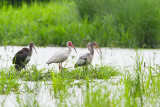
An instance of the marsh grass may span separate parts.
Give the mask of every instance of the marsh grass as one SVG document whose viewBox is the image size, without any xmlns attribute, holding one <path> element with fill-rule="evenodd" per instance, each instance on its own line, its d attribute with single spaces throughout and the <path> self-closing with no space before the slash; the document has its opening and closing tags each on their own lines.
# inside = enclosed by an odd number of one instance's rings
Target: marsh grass
<svg viewBox="0 0 160 107">
<path fill-rule="evenodd" d="M 28 7 L 25 3 L 21 8 L 14 8 L 11 6 L 7 7 L 3 6 L 0 10 L 2 14 L 0 15 L 1 17 L 0 21 L 4 24 L 0 27 L 1 31 L 1 35 L 0 38 L 6 40 L 2 43 L 2 41 L 0 42 L 3 44 L 8 44 L 15 45 L 15 44 L 19 45 L 27 45 L 29 41 L 34 41 L 35 44 L 40 45 L 52 44 L 52 43 L 56 45 L 62 45 L 62 46 L 66 45 L 66 41 L 61 39 L 63 38 L 70 37 L 67 39 L 69 39 L 73 38 L 73 34 L 72 36 L 74 29 L 72 32 L 71 30 L 71 26 L 72 28 L 76 21 L 77 20 L 73 18 L 77 16 L 76 15 L 74 11 L 74 6 L 73 2 L 69 3 L 63 2 L 62 3 L 56 2 L 52 2 L 47 5 L 43 4 L 33 3 L 33 5 L 29 6 Z M 6 39 L 9 37 L 11 38 L 7 40 Z M 17 40 L 18 41 L 20 42 L 17 44 Z M 78 24 L 79 23 L 75 24 L 78 25 Z"/>
<path fill-rule="evenodd" d="M 17 94 L 17 101 L 20 106 L 29 106 L 33 105 L 37 106 L 41 106 L 39 101 L 37 100 L 37 96 L 41 89 L 49 90 L 53 100 L 57 100 L 55 105 L 60 106 L 83 106 L 87 107 L 106 106 L 138 106 L 157 106 L 160 104 L 159 100 L 160 92 L 160 67 L 157 65 L 151 66 L 153 65 L 150 61 L 145 68 L 143 64 L 144 62 L 142 53 L 137 51 L 135 56 L 131 56 L 135 63 L 131 66 L 124 68 L 124 72 L 121 73 L 120 69 L 112 66 L 102 66 L 104 65 L 98 66 L 99 65 L 93 66 L 89 66 L 85 71 L 80 67 L 75 69 L 71 68 L 63 68 L 63 72 L 59 73 L 52 69 L 43 69 L 39 70 L 34 66 L 25 69 L 20 72 L 16 72 L 12 66 L 10 69 L 2 69 L 0 73 L 0 82 L 1 80 L 0 89 L 1 95 L 7 95 L 11 93 L 11 92 Z M 24 93 L 29 93 L 27 94 L 35 97 L 30 98 L 30 96 L 26 96 L 26 99 L 21 99 L 20 96 Z M 81 98 L 73 103 L 71 98 L 76 99 L 76 97 Z M 80 95 L 76 96 L 78 90 Z M 4 105 L 4 100 L 1 105 Z"/>
<path fill-rule="evenodd" d="M 39 102 L 36 100 L 35 95 L 28 95 L 25 99 L 21 99 L 18 94 L 16 98 L 17 99 L 18 105 L 19 106 L 23 107 L 21 106 L 26 107 L 32 107 L 30 106 L 36 107 L 40 107 Z"/>
<path fill-rule="evenodd" d="M 86 16 L 90 22 L 91 23 L 96 23 L 96 27 L 98 28 L 94 31 L 97 32 L 97 29 L 101 29 L 100 30 L 99 34 L 103 35 L 103 39 L 106 35 L 107 38 L 112 38 L 111 41 L 114 40 L 114 44 L 120 46 L 124 47 L 126 45 L 130 47 L 136 47 L 134 46 L 141 47 L 155 47 L 158 45 L 159 41 L 159 36 L 158 38 L 159 33 L 160 21 L 158 20 L 160 16 L 159 15 L 159 9 L 160 9 L 158 0 L 129 0 L 118 0 L 120 1 L 112 0 L 75 0 L 76 6 L 77 4 L 77 9 L 81 18 L 86 19 Z M 95 22 L 99 22 L 99 24 L 97 23 Z M 104 39 L 107 40 L 109 39 Z M 105 43 L 104 41 L 103 44 Z"/>
<path fill-rule="evenodd" d="M 141 55 L 141 51 L 139 54 L 137 51 L 135 57 L 132 57 L 135 62 L 135 63 L 131 68 L 130 70 L 127 70 L 124 76 L 124 80 L 122 84 L 124 84 L 124 92 L 125 106 L 148 106 L 150 105 L 155 106 L 159 105 L 159 101 L 158 103 L 155 103 L 155 100 L 158 101 L 155 99 L 159 98 L 159 93 L 155 92 L 159 90 L 159 88 L 158 84 L 160 83 L 159 80 L 159 76 L 157 72 L 159 72 L 159 67 L 155 66 L 153 67 L 151 63 L 152 62 L 149 62 L 147 67 L 144 67 L 143 65 L 144 61 L 143 60 L 143 56 Z M 131 74 L 130 71 L 133 70 L 133 71 Z M 149 103 L 145 103 L 148 102 L 149 100 Z"/>
<path fill-rule="evenodd" d="M 2 71 L 0 73 L 1 74 L 0 79 L 1 82 L 0 87 L 0 94 L 9 94 L 12 90 L 12 92 L 19 93 L 19 86 L 21 86 L 21 83 L 20 85 L 19 80 L 26 81 L 32 81 L 38 83 L 36 82 L 51 81 L 53 82 L 52 86 L 53 86 L 54 93 L 57 93 L 62 90 L 66 92 L 65 90 L 68 90 L 68 88 L 73 86 L 73 81 L 76 80 L 84 79 L 84 80 L 99 79 L 106 79 L 106 80 L 112 77 L 112 76 L 116 76 L 120 74 L 119 71 L 114 68 L 110 66 L 101 66 L 103 67 L 97 66 L 95 67 L 91 66 L 88 70 L 83 72 L 81 70 L 83 69 L 62 69 L 64 70 L 63 73 L 58 73 L 51 69 L 49 69 L 48 72 L 44 72 L 44 71 L 48 71 L 44 69 L 39 70 L 35 67 L 37 66 L 32 66 L 31 68 L 22 70 L 21 72 L 17 71 L 12 67 L 7 71 L 5 70 L 7 69 L 2 69 Z M 40 89 L 37 87 L 31 90 L 29 88 L 27 84 L 24 84 L 26 88 L 24 89 L 28 92 L 33 92 L 34 90 L 35 89 Z M 81 84 L 76 84 L 78 85 L 82 84 L 80 83 Z"/>
<path fill-rule="evenodd" d="M 124 75 L 122 73 L 122 79 L 119 79 L 122 81 L 117 81 L 117 84 L 113 84 L 112 86 L 114 86 L 114 89 L 111 88 L 110 90 L 109 86 L 111 85 L 103 85 L 99 83 L 93 85 L 92 82 L 88 82 L 92 85 L 86 85 L 87 88 L 88 86 L 87 90 L 84 90 L 82 95 L 83 95 L 84 102 L 81 103 L 81 105 L 89 107 L 103 106 L 114 106 L 112 107 L 119 106 L 129 106 L 127 107 L 140 106 L 144 107 L 147 106 L 157 106 L 160 104 L 158 100 L 160 98 L 159 95 L 160 94 L 159 91 L 159 70 L 160 68 L 157 66 L 150 66 L 152 65 L 150 61 L 147 67 L 144 67 L 143 64 L 143 58 L 142 54 L 137 52 L 135 56 L 133 57 L 132 57 L 135 62 L 136 63 L 132 66 L 130 66 L 125 70 Z M 117 87 L 120 85 L 121 85 L 121 87 Z"/>
<path fill-rule="evenodd" d="M 123 47 L 158 47 L 160 39 L 159 32 L 160 23 L 159 20 L 160 17 L 159 12 L 160 9 L 158 0 L 134 0 L 136 1 L 130 0 L 126 1 L 126 0 L 117 1 L 113 0 L 76 0 L 72 1 L 64 0 L 56 1 L 50 2 L 46 4 L 34 2 L 29 6 L 24 2 L 20 8 L 15 8 L 11 6 L 2 6 L 0 10 L 0 32 L 0 45 L 28 45 L 28 43 L 32 41 L 35 45 L 44 46 L 65 46 L 67 41 L 72 41 L 75 46 L 86 47 L 86 44 L 91 41 L 96 41 L 100 46 Z"/>
<path fill-rule="evenodd" d="M 15 75 L 7 76 L 6 75 L 5 69 L 3 69 L 0 73 L 1 74 L 0 79 L 0 94 L 2 94 L 6 95 L 10 93 L 11 91 L 17 93 L 19 93 L 19 86 L 22 84 L 19 84 L 17 79 Z"/>
<path fill-rule="evenodd" d="M 82 67 L 77 68 L 73 70 L 71 71 L 73 72 L 63 71 L 62 77 L 66 78 L 69 77 L 67 78 L 78 79 L 85 79 L 87 77 L 90 79 L 106 79 L 106 80 L 110 78 L 112 76 L 116 76 L 120 74 L 120 71 L 119 73 L 118 69 L 115 68 L 110 66 L 102 66 L 104 65 L 100 66 L 96 65 L 95 67 L 91 66 L 86 70 L 83 71 Z"/>
</svg>

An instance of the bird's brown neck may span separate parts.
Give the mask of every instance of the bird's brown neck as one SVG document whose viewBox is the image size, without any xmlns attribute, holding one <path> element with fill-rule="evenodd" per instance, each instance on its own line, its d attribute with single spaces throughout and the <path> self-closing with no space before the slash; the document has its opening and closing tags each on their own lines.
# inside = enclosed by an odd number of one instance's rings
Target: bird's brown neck
<svg viewBox="0 0 160 107">
<path fill-rule="evenodd" d="M 30 51 L 29 52 L 31 56 L 32 54 L 32 46 L 30 46 Z"/>
<path fill-rule="evenodd" d="M 93 56 L 94 54 L 94 49 L 92 44 L 91 46 L 90 52 Z"/>
</svg>

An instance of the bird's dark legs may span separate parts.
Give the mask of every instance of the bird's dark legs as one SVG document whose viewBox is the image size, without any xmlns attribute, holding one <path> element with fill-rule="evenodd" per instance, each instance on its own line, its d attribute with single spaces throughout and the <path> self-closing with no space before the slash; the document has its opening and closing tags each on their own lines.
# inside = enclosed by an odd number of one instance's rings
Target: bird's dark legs
<svg viewBox="0 0 160 107">
<path fill-rule="evenodd" d="M 60 62 L 59 64 L 59 72 L 60 70 Z"/>
<path fill-rule="evenodd" d="M 62 63 L 60 63 L 61 72 L 62 74 Z"/>
<path fill-rule="evenodd" d="M 59 71 L 62 72 L 62 63 L 59 63 Z"/>
</svg>

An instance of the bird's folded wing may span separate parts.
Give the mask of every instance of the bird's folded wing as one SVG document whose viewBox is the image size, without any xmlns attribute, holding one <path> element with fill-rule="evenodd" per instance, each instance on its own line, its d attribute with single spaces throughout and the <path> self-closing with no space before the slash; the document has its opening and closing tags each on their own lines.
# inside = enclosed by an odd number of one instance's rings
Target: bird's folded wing
<svg viewBox="0 0 160 107">
<path fill-rule="evenodd" d="M 13 64 L 17 64 L 17 62 L 24 62 L 28 54 L 26 53 L 28 52 L 23 51 L 25 52 L 20 52 L 20 51 L 14 56 L 12 64 L 13 62 Z"/>
<path fill-rule="evenodd" d="M 58 52 L 53 55 L 47 62 L 47 64 L 54 63 L 58 63 L 62 62 L 66 60 L 68 56 L 67 52 L 63 51 L 65 52 Z"/>
<path fill-rule="evenodd" d="M 76 63 L 78 66 L 83 65 L 86 63 L 87 59 L 87 54 L 80 56 L 77 62 Z"/>
</svg>

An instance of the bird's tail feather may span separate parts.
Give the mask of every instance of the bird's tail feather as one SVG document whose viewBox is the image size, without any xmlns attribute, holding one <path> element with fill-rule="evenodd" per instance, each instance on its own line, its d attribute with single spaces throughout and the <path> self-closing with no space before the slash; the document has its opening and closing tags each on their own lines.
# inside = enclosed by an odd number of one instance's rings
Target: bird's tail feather
<svg viewBox="0 0 160 107">
<path fill-rule="evenodd" d="M 50 62 L 45 63 L 49 65 L 52 63 Z"/>
<path fill-rule="evenodd" d="M 15 69 L 18 71 L 22 70 L 21 69 L 18 65 L 15 65 Z"/>
</svg>

